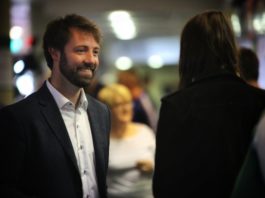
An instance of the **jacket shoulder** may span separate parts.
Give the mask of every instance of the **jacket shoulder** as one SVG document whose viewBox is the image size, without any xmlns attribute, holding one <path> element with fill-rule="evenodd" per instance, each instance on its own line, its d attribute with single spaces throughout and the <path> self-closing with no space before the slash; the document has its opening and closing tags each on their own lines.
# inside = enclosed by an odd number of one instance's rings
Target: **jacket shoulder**
<svg viewBox="0 0 265 198">
<path fill-rule="evenodd" d="M 166 95 L 161 98 L 161 102 L 163 103 L 172 102 L 176 102 L 177 100 L 181 100 L 182 96 L 181 98 L 182 94 L 183 96 L 182 92 L 183 94 L 183 90 L 180 90 L 173 92 Z"/>
<path fill-rule="evenodd" d="M 8 109 L 12 110 L 13 109 L 25 109 L 29 107 L 27 106 L 32 106 L 34 102 L 35 100 L 36 102 L 36 93 L 34 93 L 18 101 L 5 106 L 0 110 L 4 109 L 4 110 Z"/>
<path fill-rule="evenodd" d="M 86 95 L 87 99 L 89 104 L 100 108 L 105 108 L 103 109 L 107 108 L 107 105 L 95 98 L 87 94 Z"/>
</svg>

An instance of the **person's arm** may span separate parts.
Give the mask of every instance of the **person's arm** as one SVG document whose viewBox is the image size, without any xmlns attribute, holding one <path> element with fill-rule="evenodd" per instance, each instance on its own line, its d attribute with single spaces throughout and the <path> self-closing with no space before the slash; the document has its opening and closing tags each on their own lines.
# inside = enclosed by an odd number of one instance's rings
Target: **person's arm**
<svg viewBox="0 0 265 198">
<path fill-rule="evenodd" d="M 265 155 L 264 157 L 265 151 L 265 113 L 257 125 L 255 132 L 254 140 L 250 146 L 246 157 L 243 165 L 238 176 L 237 177 L 233 191 L 230 198 L 254 197 L 252 198 L 265 197 L 265 185 L 264 181 L 265 165 Z"/>
<path fill-rule="evenodd" d="M 265 115 L 264 113 L 257 125 L 254 140 L 254 149 L 256 150 L 258 159 L 260 164 L 261 172 L 263 176 L 264 180 L 265 178 Z"/>
<path fill-rule="evenodd" d="M 232 193 L 231 198 L 239 198 L 246 197 L 259 198 L 265 197 L 265 189 L 264 182 L 263 180 L 259 162 L 256 151 L 253 145 L 254 144 L 252 144 L 249 149 L 248 153 L 245 159 L 244 163 L 236 180 L 234 188 Z"/>
<path fill-rule="evenodd" d="M 155 145 L 155 137 L 154 132 L 149 126 L 142 124 L 144 125 L 139 125 L 141 126 L 140 129 L 145 135 L 141 141 L 145 143 L 145 150 L 143 150 L 142 154 L 143 154 L 142 158 L 137 161 L 136 167 L 143 173 L 149 174 L 153 174 L 154 166 Z"/>
</svg>

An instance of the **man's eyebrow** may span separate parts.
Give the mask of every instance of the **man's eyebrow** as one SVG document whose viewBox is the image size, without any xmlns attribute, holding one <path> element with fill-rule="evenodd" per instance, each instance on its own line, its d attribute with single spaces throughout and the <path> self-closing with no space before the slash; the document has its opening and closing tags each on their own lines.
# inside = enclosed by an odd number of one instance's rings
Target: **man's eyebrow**
<svg viewBox="0 0 265 198">
<path fill-rule="evenodd" d="M 81 47 L 86 48 L 99 49 L 100 49 L 100 46 L 95 46 L 93 47 L 92 45 L 92 47 L 88 45 L 84 45 L 83 44 L 75 46 L 75 48 Z"/>
</svg>

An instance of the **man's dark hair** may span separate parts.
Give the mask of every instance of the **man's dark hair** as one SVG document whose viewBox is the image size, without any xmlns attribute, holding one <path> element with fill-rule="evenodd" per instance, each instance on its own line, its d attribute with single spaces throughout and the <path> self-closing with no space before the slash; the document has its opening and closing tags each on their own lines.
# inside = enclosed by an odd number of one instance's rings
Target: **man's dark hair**
<svg viewBox="0 0 265 198">
<path fill-rule="evenodd" d="M 239 49 L 239 64 L 240 74 L 243 79 L 247 81 L 248 81 L 252 80 L 257 81 L 259 76 L 259 62 L 258 58 L 256 54 L 253 50 L 248 48 L 243 47 Z"/>
<path fill-rule="evenodd" d="M 197 15 L 190 19 L 185 26 L 182 32 L 181 38 L 180 55 L 179 69 L 180 79 L 180 83 L 179 88 L 184 88 L 185 87 L 194 80 L 203 76 L 225 71 L 236 73 L 237 69 L 237 52 L 235 40 L 233 31 L 229 22 L 223 13 L 219 11 L 214 10 L 210 10 Z"/>
<path fill-rule="evenodd" d="M 101 33 L 99 29 L 95 23 L 84 17 L 74 14 L 69 14 L 71 15 L 67 15 L 64 17 L 60 17 L 52 21 L 47 25 L 46 30 L 44 34 L 43 41 L 43 48 L 46 61 L 50 69 L 52 69 L 53 65 L 53 61 L 51 56 L 49 52 L 49 48 L 53 48 L 58 50 L 62 53 L 66 44 L 69 40 L 71 36 L 70 29 L 72 28 L 76 28 L 82 31 L 91 33 L 99 44 L 101 43 Z"/>
</svg>

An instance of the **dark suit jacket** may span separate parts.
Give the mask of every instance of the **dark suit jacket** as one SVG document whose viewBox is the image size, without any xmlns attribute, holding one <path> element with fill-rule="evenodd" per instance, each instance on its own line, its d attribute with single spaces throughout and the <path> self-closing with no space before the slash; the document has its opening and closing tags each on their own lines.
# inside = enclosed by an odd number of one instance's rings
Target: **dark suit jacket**
<svg viewBox="0 0 265 198">
<path fill-rule="evenodd" d="M 81 180 L 73 148 L 61 115 L 56 103 L 45 83 L 40 90 L 17 103 L 6 107 L 0 110 L 0 124 L 1 128 L 0 139 L 0 154 L 1 158 L 0 179 L 0 197 L 10 197 L 19 198 L 30 197 L 53 198 L 82 198 L 82 187 Z M 89 116 L 91 127 L 95 153 L 96 172 L 100 197 L 107 197 L 106 188 L 106 176 L 108 164 L 109 133 L 110 129 L 110 114 L 109 110 L 106 106 L 89 96 L 87 96 L 88 102 L 88 108 L 87 112 Z"/>
<path fill-rule="evenodd" d="M 227 198 L 231 194 L 234 183 L 252 138 L 251 132 L 261 113 L 265 103 L 264 91 L 251 87 L 234 75 L 225 73 L 216 75 L 208 76 L 194 82 L 184 89 L 176 92 L 162 99 L 156 139 L 156 148 L 155 167 L 153 185 L 154 194 L 156 198 L 176 197 L 185 198 L 201 197 L 208 198 Z"/>
</svg>

